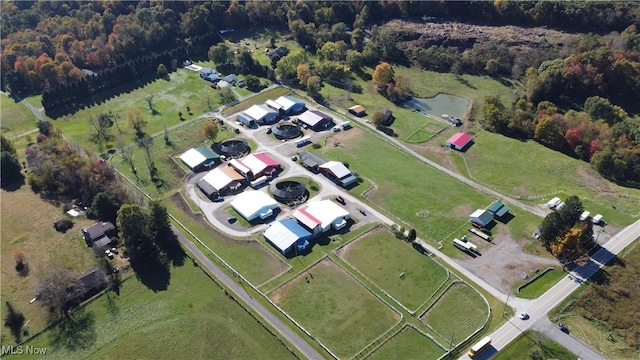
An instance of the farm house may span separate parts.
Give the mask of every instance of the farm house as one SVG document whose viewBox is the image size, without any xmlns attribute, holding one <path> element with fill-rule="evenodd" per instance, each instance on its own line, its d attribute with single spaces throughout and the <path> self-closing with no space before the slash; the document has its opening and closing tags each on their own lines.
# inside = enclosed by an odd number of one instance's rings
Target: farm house
<svg viewBox="0 0 640 360">
<path fill-rule="evenodd" d="M 357 179 L 343 163 L 335 161 L 330 161 L 318 166 L 329 178 L 343 187 L 347 187 L 357 182 Z"/>
<path fill-rule="evenodd" d="M 266 240 L 270 243 L 280 252 L 284 255 L 290 254 L 292 250 L 298 251 L 302 251 L 306 249 L 310 246 L 309 240 L 313 238 L 313 234 L 300 225 L 295 219 L 286 219 L 271 223 L 270 227 L 263 234 Z"/>
<path fill-rule="evenodd" d="M 446 146 L 456 150 L 463 151 L 463 149 L 469 145 L 472 140 L 472 136 L 465 133 L 456 133 L 448 139 L 445 143 Z"/>
<path fill-rule="evenodd" d="M 259 218 L 262 219 L 266 219 L 274 214 L 274 210 L 279 208 L 277 202 L 262 191 L 246 191 L 236 196 L 234 200 L 230 203 L 233 209 L 239 213 L 244 218 L 248 221 L 252 221 Z"/>
<path fill-rule="evenodd" d="M 181 155 L 180 158 L 191 170 L 195 172 L 199 172 L 205 170 L 214 166 L 220 159 L 219 155 L 209 148 L 205 147 L 199 147 L 190 149 Z"/>
<path fill-rule="evenodd" d="M 473 212 L 470 216 L 470 221 L 475 224 L 480 225 L 478 226 L 484 227 L 490 223 L 494 218 L 493 214 L 490 211 L 481 209 L 477 209 L 477 210 Z"/>
</svg>

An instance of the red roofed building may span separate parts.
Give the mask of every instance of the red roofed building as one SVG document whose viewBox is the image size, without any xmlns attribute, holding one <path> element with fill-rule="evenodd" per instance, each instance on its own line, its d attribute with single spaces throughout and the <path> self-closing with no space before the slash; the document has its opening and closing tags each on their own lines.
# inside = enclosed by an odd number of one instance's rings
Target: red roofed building
<svg viewBox="0 0 640 360">
<path fill-rule="evenodd" d="M 472 136 L 465 133 L 457 133 L 452 136 L 445 142 L 446 146 L 457 150 L 462 151 L 472 140 Z"/>
<path fill-rule="evenodd" d="M 302 225 L 315 235 L 319 234 L 322 230 L 321 226 L 322 222 L 318 219 L 312 215 L 307 212 L 306 209 L 299 209 L 293 213 L 293 217 Z"/>
</svg>

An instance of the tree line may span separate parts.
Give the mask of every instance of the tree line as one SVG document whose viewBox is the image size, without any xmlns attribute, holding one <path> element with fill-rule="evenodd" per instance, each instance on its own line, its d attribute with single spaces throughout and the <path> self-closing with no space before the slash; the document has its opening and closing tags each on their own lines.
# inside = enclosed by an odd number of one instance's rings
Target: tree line
<svg viewBox="0 0 640 360">
<path fill-rule="evenodd" d="M 428 2 L 387 1 L 383 2 L 277 2 L 252 0 L 244 2 L 234 1 L 228 2 L 208 1 L 195 3 L 187 1 L 153 2 L 141 1 L 121 2 L 117 1 L 91 2 L 5 1 L 1 3 L 2 17 L 2 87 L 12 80 L 12 90 L 33 93 L 62 84 L 71 84 L 85 76 L 80 69 L 105 70 L 153 52 L 160 53 L 184 46 L 196 37 L 225 28 L 271 25 L 288 29 L 299 43 L 312 51 L 319 50 L 328 41 L 344 41 L 352 50 L 362 51 L 367 28 L 375 23 L 395 18 L 425 16 L 436 18 L 455 18 L 470 21 L 476 20 L 502 24 L 527 25 L 544 25 L 561 28 L 577 28 L 595 31 L 621 31 L 630 24 L 640 22 L 640 7 L 634 2 L 517 2 L 510 1 Z M 370 55 L 382 60 L 398 61 L 405 57 L 393 43 L 393 34 L 372 35 L 373 43 L 364 49 L 365 59 Z M 426 62 L 435 49 L 423 49 L 419 62 Z M 205 52 L 213 42 L 206 45 L 200 53 Z M 482 67 L 493 64 L 483 63 Z"/>
</svg>

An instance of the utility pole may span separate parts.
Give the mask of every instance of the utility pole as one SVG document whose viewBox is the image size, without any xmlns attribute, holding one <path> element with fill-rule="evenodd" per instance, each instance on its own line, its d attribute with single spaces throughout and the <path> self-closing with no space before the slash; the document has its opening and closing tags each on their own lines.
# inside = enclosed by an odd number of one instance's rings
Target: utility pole
<svg viewBox="0 0 640 360">
<path fill-rule="evenodd" d="M 508 295 L 504 306 L 503 313 L 503 318 L 507 319 L 506 318 L 506 310 L 508 302 L 510 296 L 510 292 L 509 290 Z"/>
</svg>

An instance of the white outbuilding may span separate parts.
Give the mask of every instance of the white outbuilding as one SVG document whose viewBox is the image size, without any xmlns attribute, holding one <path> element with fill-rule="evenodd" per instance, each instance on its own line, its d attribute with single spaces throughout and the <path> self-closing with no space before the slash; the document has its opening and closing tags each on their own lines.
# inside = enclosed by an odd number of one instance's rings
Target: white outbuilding
<svg viewBox="0 0 640 360">
<path fill-rule="evenodd" d="M 350 213 L 335 203 L 329 200 L 320 200 L 322 201 L 311 202 L 306 208 L 297 210 L 293 213 L 293 217 L 302 225 L 312 232 L 315 235 L 325 232 L 331 229 L 339 230 L 347 225 L 347 220 L 350 219 Z"/>
<path fill-rule="evenodd" d="M 275 209 L 279 208 L 278 203 L 272 198 L 262 191 L 246 191 L 236 196 L 231 205 L 235 211 L 248 221 L 251 221 L 257 219 L 265 219 L 273 215 Z"/>
</svg>

